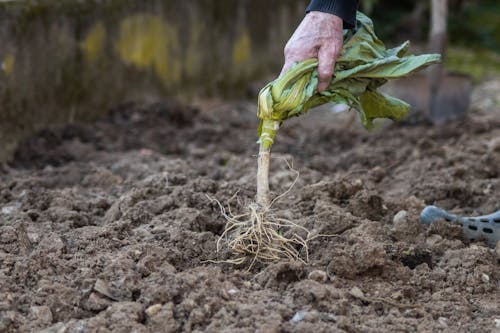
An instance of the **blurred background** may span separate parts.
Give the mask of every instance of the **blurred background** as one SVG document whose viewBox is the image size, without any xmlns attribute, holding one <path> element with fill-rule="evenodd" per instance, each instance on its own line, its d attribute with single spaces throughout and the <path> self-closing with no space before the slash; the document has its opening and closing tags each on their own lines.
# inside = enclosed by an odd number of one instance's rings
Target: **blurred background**
<svg viewBox="0 0 500 333">
<path fill-rule="evenodd" d="M 0 1 L 0 162 L 10 157 L 20 139 L 48 125 L 92 120 L 117 105 L 129 102 L 154 102 L 173 98 L 188 102 L 205 98 L 254 99 L 259 87 L 278 72 L 282 63 L 282 48 L 303 16 L 308 0 L 193 0 L 187 1 L 153 0 L 33 0 L 29 1 Z M 496 0 L 449 0 L 448 5 L 448 45 L 444 66 L 450 71 L 467 74 L 475 86 L 500 75 L 500 3 Z M 422 52 L 427 50 L 430 27 L 430 1 L 394 1 L 362 0 L 359 8 L 373 18 L 377 33 L 389 45 L 408 39 L 412 40 L 415 51 Z"/>
</svg>

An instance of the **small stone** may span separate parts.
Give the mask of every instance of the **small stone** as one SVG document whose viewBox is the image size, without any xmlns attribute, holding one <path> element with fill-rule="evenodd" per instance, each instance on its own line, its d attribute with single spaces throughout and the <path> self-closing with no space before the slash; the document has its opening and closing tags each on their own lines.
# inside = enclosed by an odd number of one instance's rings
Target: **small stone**
<svg viewBox="0 0 500 333">
<path fill-rule="evenodd" d="M 490 281 L 490 277 L 487 274 L 483 273 L 481 275 L 481 279 L 484 283 L 488 283 Z"/>
<path fill-rule="evenodd" d="M 148 307 L 145 312 L 149 317 L 153 317 L 155 315 L 161 310 L 162 306 L 161 304 L 155 304 L 153 305 Z"/>
<path fill-rule="evenodd" d="M 399 300 L 403 299 L 403 295 L 401 291 L 398 291 L 394 292 L 391 296 L 391 298 L 395 300 Z"/>
<path fill-rule="evenodd" d="M 316 322 L 321 319 L 322 315 L 323 314 L 315 310 L 311 310 L 313 311 L 297 311 L 290 321 L 292 323 L 297 323 L 302 321 L 309 322 Z"/>
<path fill-rule="evenodd" d="M 490 153 L 495 152 L 496 152 L 500 151 L 500 137 L 497 137 L 493 139 L 488 143 L 488 150 Z"/>
<path fill-rule="evenodd" d="M 220 294 L 223 299 L 227 300 L 231 300 L 233 296 L 239 292 L 239 290 L 231 283 L 227 281 L 224 283 L 222 288 L 220 288 Z"/>
<path fill-rule="evenodd" d="M 232 288 L 228 290 L 228 294 L 231 295 L 237 294 L 239 291 L 237 289 L 233 288 Z"/>
<path fill-rule="evenodd" d="M 439 324 L 444 327 L 448 327 L 447 318 L 443 317 L 439 317 L 438 320 Z"/>
<path fill-rule="evenodd" d="M 393 218 L 393 223 L 396 224 L 404 223 L 406 220 L 408 216 L 408 212 L 405 210 L 400 210 Z"/>
<path fill-rule="evenodd" d="M 294 315 L 290 320 L 291 322 L 296 323 L 302 321 L 304 321 L 303 320 L 305 316 L 305 311 L 299 311 L 294 314 Z"/>
<path fill-rule="evenodd" d="M 360 299 L 364 299 L 365 297 L 363 292 L 360 288 L 356 287 L 354 287 L 350 290 L 350 294 L 355 297 Z"/>
<path fill-rule="evenodd" d="M 495 325 L 496 328 L 500 328 L 500 318 L 496 318 L 498 319 L 494 319 Z"/>
<path fill-rule="evenodd" d="M 13 215 L 18 212 L 19 208 L 21 207 L 21 203 L 17 202 L 14 203 L 9 205 L 6 205 L 1 208 L 1 213 L 5 215 Z"/>
<path fill-rule="evenodd" d="M 322 270 L 314 270 L 309 273 L 308 278 L 315 281 L 320 283 L 324 283 L 328 280 L 328 276 L 326 272 Z"/>
</svg>

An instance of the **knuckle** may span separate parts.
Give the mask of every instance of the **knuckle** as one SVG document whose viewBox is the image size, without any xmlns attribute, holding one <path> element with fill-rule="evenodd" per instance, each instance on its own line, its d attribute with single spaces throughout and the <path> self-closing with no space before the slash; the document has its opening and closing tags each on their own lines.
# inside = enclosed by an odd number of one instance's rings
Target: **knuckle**
<svg viewBox="0 0 500 333">
<path fill-rule="evenodd" d="M 329 47 L 326 49 L 326 53 L 327 53 L 329 57 L 336 58 L 340 53 L 340 52 L 339 48 L 332 46 L 334 47 Z"/>
</svg>

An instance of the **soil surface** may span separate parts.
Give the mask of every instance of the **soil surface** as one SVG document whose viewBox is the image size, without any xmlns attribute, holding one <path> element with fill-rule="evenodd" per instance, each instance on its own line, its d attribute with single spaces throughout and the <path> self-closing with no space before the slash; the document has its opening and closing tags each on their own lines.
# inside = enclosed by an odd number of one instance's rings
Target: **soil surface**
<svg viewBox="0 0 500 333">
<path fill-rule="evenodd" d="M 221 103 L 196 109 L 171 102 L 146 106 L 122 105 L 94 124 L 77 124 L 43 130 L 20 146 L 12 163 L 0 168 L 0 332 L 318 332 L 500 332 L 500 248 L 491 249 L 482 241 L 471 242 L 463 238 L 461 228 L 442 220 L 427 228 L 418 221 L 420 210 L 430 203 L 463 215 L 488 214 L 500 208 L 500 110 L 497 103 L 476 106 L 465 121 L 439 128 L 426 125 L 388 124 L 368 133 L 353 120 L 353 113 L 338 114 L 323 110 L 286 123 L 278 135 L 273 155 L 290 159 L 301 174 L 293 189 L 274 205 L 275 213 L 309 229 L 315 235 L 330 235 L 309 241 L 309 261 L 288 260 L 272 263 L 238 266 L 217 262 L 234 258 L 224 247 L 217 253 L 217 241 L 226 223 L 212 197 L 231 207 L 232 214 L 243 213 L 255 195 L 256 141 L 257 122 L 253 103 Z M 271 187 L 275 196 L 286 191 L 296 177 L 280 157 L 272 160 Z"/>
</svg>

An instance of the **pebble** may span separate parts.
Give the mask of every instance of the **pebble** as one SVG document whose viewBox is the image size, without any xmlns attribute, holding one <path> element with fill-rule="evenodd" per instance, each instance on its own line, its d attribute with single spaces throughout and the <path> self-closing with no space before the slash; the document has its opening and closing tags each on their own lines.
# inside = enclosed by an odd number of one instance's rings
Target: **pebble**
<svg viewBox="0 0 500 333">
<path fill-rule="evenodd" d="M 238 290 L 234 288 L 232 288 L 228 290 L 228 294 L 231 295 L 237 294 L 238 292 Z"/>
<path fill-rule="evenodd" d="M 500 151 L 500 137 L 499 137 L 492 139 L 488 144 L 488 148 L 489 152 L 495 152 Z"/>
<path fill-rule="evenodd" d="M 447 319 L 448 321 L 448 319 L 444 317 L 439 317 L 438 320 L 439 324 L 444 327 L 448 327 Z"/>
<path fill-rule="evenodd" d="M 335 322 L 337 321 L 337 317 L 332 313 L 323 312 L 319 312 L 315 310 L 311 310 L 313 311 L 300 311 L 296 312 L 292 318 L 290 320 L 291 323 L 297 323 L 302 321 L 309 322 L 315 322 L 319 320 L 327 322 Z"/>
<path fill-rule="evenodd" d="M 161 310 L 162 306 L 161 304 L 155 304 L 148 307 L 145 312 L 149 317 L 153 317 L 155 315 Z"/>
<path fill-rule="evenodd" d="M 406 221 L 408 214 L 409 213 L 405 210 L 400 210 L 393 218 L 393 222 L 395 225 L 398 224 L 403 223 Z"/>
<path fill-rule="evenodd" d="M 327 281 L 328 277 L 327 273 L 325 271 L 321 270 L 314 270 L 309 273 L 308 278 L 317 282 L 324 283 Z"/>
<path fill-rule="evenodd" d="M 350 290 L 350 294 L 357 298 L 362 299 L 365 297 L 363 292 L 360 288 L 356 287 L 354 287 Z"/>
<path fill-rule="evenodd" d="M 293 317 L 292 317 L 290 321 L 295 323 L 298 322 L 303 321 L 303 320 L 305 317 L 306 312 L 304 311 L 298 311 L 300 312 L 296 312 Z"/>
<path fill-rule="evenodd" d="M 6 205 L 1 208 L 1 213 L 5 215 L 12 215 L 18 212 L 19 208 L 21 207 L 21 203 L 17 203 L 17 202 L 15 203 L 10 205 Z"/>
</svg>

